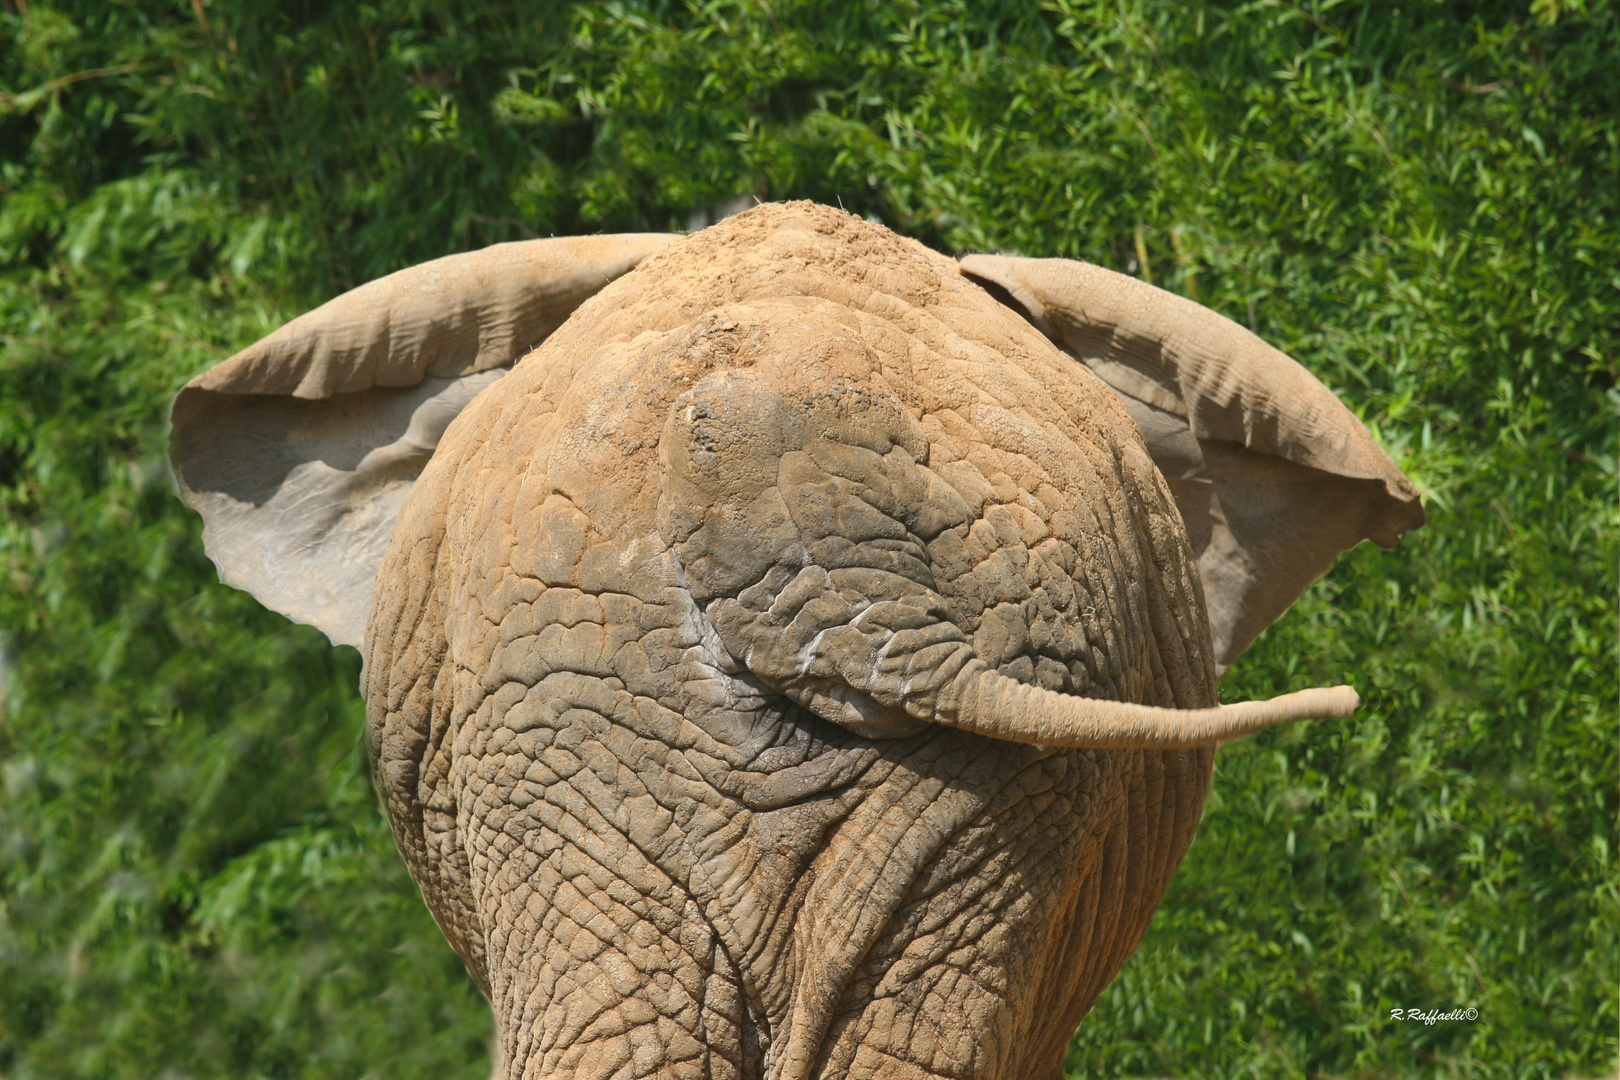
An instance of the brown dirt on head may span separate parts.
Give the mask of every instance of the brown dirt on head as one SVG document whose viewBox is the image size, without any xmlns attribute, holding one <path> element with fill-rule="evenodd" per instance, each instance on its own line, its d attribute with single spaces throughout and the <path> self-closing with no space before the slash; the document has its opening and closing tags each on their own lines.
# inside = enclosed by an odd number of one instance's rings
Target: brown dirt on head
<svg viewBox="0 0 1620 1080">
<path fill-rule="evenodd" d="M 835 208 L 805 201 L 761 205 L 727 219 L 672 246 L 673 258 L 654 258 L 645 262 L 640 293 L 649 302 L 676 302 L 690 312 L 757 297 L 796 295 L 819 297 L 862 308 L 875 292 L 921 306 L 928 305 L 947 281 L 961 280 L 954 261 L 882 226 Z"/>
<path fill-rule="evenodd" d="M 954 261 L 885 228 L 845 212 L 806 201 L 760 205 L 677 242 L 582 305 L 544 351 L 547 355 L 590 356 L 613 344 L 681 327 L 728 305 L 789 297 L 825 301 L 846 310 L 898 321 L 913 335 L 921 328 L 911 315 L 939 305 L 945 297 L 980 300 L 968 322 L 1001 321 L 1037 349 L 1045 342 L 961 277 Z"/>
<path fill-rule="evenodd" d="M 841 210 L 806 201 L 760 205 L 670 245 L 582 305 L 552 339 L 517 367 L 518 383 L 503 392 L 555 394 L 607 355 L 635 346 L 648 359 L 654 351 L 687 348 L 674 340 L 653 344 L 653 337 L 684 327 L 711 337 L 732 333 L 749 320 L 746 310 L 719 317 L 722 308 L 786 299 L 835 317 L 860 335 L 881 358 L 885 381 L 918 416 L 970 410 L 976 405 L 1015 409 L 1064 428 L 1079 424 L 1113 447 L 1141 442 L 1136 428 L 1113 393 L 1026 321 L 961 274 L 955 261 L 884 227 Z M 546 375 L 524 371 L 532 363 L 544 363 Z"/>
</svg>

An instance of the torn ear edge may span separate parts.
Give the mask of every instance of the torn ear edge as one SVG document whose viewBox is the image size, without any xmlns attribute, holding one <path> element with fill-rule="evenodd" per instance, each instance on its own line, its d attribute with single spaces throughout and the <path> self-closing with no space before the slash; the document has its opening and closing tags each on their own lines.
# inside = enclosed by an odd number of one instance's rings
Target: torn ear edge
<svg viewBox="0 0 1620 1080">
<path fill-rule="evenodd" d="M 377 575 L 400 511 L 449 424 L 478 395 L 557 329 L 583 302 L 678 237 L 661 234 L 628 234 L 512 242 L 431 261 L 365 284 L 307 313 L 188 382 L 171 407 L 170 458 L 181 498 L 204 518 L 203 543 L 223 582 L 249 592 L 271 609 L 322 630 L 336 644 L 362 645 Z"/>
<path fill-rule="evenodd" d="M 960 261 L 961 272 L 1026 319 L 1062 350 L 1085 365 L 1120 397 L 1139 429 L 1178 506 L 1200 568 L 1218 665 L 1226 667 L 1346 550 L 1365 539 L 1392 548 L 1404 532 L 1426 521 L 1418 491 L 1350 410 L 1302 366 L 1255 335 L 1208 308 L 1130 277 L 1075 260 L 969 255 Z"/>
</svg>

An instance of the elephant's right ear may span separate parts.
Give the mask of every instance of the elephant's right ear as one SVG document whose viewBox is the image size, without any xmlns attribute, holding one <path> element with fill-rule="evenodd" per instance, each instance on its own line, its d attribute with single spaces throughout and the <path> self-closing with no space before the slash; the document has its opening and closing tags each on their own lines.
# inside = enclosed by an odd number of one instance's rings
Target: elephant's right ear
<svg viewBox="0 0 1620 1080">
<path fill-rule="evenodd" d="M 961 260 L 962 272 L 1025 317 L 1059 347 L 1086 365 L 1120 396 L 1170 487 L 1198 558 L 1219 665 L 1229 664 L 1344 552 L 1366 538 L 1387 547 L 1426 519 L 1417 491 L 1357 418 L 1306 369 L 1259 338 L 1208 308 L 1119 273 L 1074 260 L 972 255 Z"/>
<path fill-rule="evenodd" d="M 170 454 L 181 498 L 204 517 L 204 544 L 223 582 L 249 592 L 271 609 L 323 630 L 335 644 L 361 644 L 376 579 L 398 512 L 449 423 L 472 399 L 554 331 L 586 299 L 676 238 L 667 234 L 631 234 L 507 243 L 422 264 L 365 284 L 304 315 L 187 383 L 172 404 Z"/>
</svg>

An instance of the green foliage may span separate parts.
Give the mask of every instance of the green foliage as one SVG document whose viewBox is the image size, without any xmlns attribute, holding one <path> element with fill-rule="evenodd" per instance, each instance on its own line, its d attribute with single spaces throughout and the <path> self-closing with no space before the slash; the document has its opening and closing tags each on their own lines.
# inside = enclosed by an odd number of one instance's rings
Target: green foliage
<svg viewBox="0 0 1620 1080">
<path fill-rule="evenodd" d="M 173 499 L 163 456 L 166 400 L 186 378 L 338 290 L 440 254 L 522 236 L 673 227 L 738 193 L 839 202 L 938 247 L 1086 257 L 1195 297 L 1255 328 L 1337 389 L 1424 489 L 1431 522 L 1394 552 L 1352 552 L 1226 676 L 1233 699 L 1345 679 L 1365 695 L 1357 721 L 1277 732 L 1225 749 L 1203 830 L 1142 946 L 1076 1037 L 1070 1075 L 1568 1077 L 1613 1067 L 1617 1024 L 1616 357 L 1620 334 L 1620 19 L 1606 0 L 1483 3 L 811 0 L 613 3 L 254 0 L 11 0 L 0 24 L 0 569 L 0 1075 L 11 1077 L 482 1075 L 488 1014 L 405 877 L 366 782 L 355 655 L 215 584 L 194 517 Z M 1391 1021 L 1390 1009 L 1469 1008 L 1475 1022 Z"/>
</svg>

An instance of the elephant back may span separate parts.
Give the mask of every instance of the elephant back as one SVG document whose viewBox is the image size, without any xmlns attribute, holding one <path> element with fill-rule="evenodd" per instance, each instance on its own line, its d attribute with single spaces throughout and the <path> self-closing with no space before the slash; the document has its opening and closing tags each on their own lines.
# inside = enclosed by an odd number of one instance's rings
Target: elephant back
<svg viewBox="0 0 1620 1080">
<path fill-rule="evenodd" d="M 527 1015 L 526 995 L 549 980 L 527 942 L 573 898 L 577 885 L 532 847 L 573 849 L 667 905 L 695 905 L 661 931 L 676 936 L 706 925 L 739 970 L 705 977 L 745 987 L 769 1040 L 755 1041 L 783 1077 L 821 1061 L 850 1068 L 904 1030 L 882 1018 L 898 1005 L 875 992 L 886 965 L 923 947 L 916 926 L 946 917 L 953 936 L 990 917 L 1009 928 L 979 949 L 985 985 L 949 988 L 987 1058 L 972 1075 L 1014 1077 L 1045 1066 L 1138 937 L 1196 822 L 1213 758 L 1210 752 L 1057 751 L 939 729 L 854 682 L 883 663 L 848 663 L 883 637 L 969 651 L 1008 676 L 1064 692 L 1167 705 L 1213 705 L 1214 671 L 1196 573 L 1173 506 L 1130 418 L 1104 385 L 934 252 L 825 206 L 762 207 L 671 245 L 588 300 L 545 343 L 451 423 L 405 506 L 380 574 L 367 645 L 368 733 L 385 805 L 432 908 L 504 1015 Z M 928 877 L 990 860 L 1008 870 L 984 899 L 913 894 Z M 914 806 L 915 827 L 885 825 L 897 800 Z M 886 624 L 879 610 L 925 620 L 922 628 Z M 1124 853 L 1152 849 L 1152 859 L 1123 870 Z M 995 823 L 1008 812 L 1024 824 L 1010 838 Z"/>
</svg>

